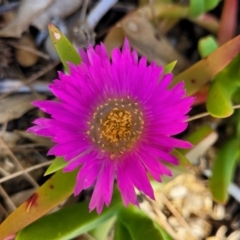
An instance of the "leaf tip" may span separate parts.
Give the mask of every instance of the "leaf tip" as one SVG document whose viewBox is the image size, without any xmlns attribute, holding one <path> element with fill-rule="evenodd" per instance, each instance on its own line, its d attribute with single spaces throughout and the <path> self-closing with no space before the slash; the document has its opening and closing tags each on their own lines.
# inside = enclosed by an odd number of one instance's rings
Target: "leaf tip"
<svg viewBox="0 0 240 240">
<path fill-rule="evenodd" d="M 55 44 L 61 39 L 62 35 L 61 31 L 52 24 L 48 24 L 48 28 L 52 38 L 53 43 Z"/>
<path fill-rule="evenodd" d="M 35 192 L 28 200 L 27 198 L 26 205 L 26 212 L 29 213 L 30 213 L 30 211 L 32 207 L 37 205 L 37 203 L 36 203 L 38 198 L 38 194 Z"/>
</svg>

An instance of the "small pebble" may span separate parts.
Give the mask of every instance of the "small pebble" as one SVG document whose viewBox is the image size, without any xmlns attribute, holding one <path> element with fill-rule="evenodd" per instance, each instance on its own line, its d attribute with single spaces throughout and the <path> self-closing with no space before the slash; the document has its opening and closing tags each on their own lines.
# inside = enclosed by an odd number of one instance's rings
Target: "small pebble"
<svg viewBox="0 0 240 240">
<path fill-rule="evenodd" d="M 180 198 L 184 198 L 188 193 L 188 189 L 184 186 L 179 185 L 174 187 L 169 191 L 168 196 L 171 199 Z"/>
<path fill-rule="evenodd" d="M 213 201 L 211 197 L 209 196 L 207 196 L 205 197 L 203 203 L 204 201 L 204 207 L 206 212 L 211 212 L 212 210 L 213 205 Z"/>
<path fill-rule="evenodd" d="M 236 230 L 238 231 L 235 231 L 228 236 L 227 239 L 228 240 L 240 240 L 240 230 Z"/>
<path fill-rule="evenodd" d="M 172 216 L 168 218 L 168 220 L 169 224 L 173 227 L 177 227 L 180 226 L 179 221 L 174 217 Z"/>
<path fill-rule="evenodd" d="M 215 220 L 222 220 L 225 216 L 225 210 L 224 206 L 220 204 L 216 204 L 214 207 L 212 214 L 212 218 Z"/>
</svg>

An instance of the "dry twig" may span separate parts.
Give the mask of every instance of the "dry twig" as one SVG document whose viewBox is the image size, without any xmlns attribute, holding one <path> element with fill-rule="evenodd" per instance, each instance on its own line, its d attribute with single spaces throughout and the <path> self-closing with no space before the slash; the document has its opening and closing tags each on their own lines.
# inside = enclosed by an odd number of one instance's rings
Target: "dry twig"
<svg viewBox="0 0 240 240">
<path fill-rule="evenodd" d="M 39 78 L 48 72 L 59 64 L 59 61 L 55 61 L 57 62 L 54 62 L 48 65 L 35 74 L 34 74 L 30 77 L 23 83 L 18 85 L 18 86 L 14 88 L 10 91 L 0 96 L 0 100 L 1 100 L 6 97 L 10 95 L 10 94 L 15 92 L 16 90 L 25 85 L 27 85 L 31 83 Z"/>
</svg>

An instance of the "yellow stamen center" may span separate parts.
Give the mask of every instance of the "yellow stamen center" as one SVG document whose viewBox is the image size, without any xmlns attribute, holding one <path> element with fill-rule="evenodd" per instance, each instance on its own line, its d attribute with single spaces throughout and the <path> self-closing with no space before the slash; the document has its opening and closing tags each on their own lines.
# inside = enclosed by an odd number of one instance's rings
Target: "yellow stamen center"
<svg viewBox="0 0 240 240">
<path fill-rule="evenodd" d="M 107 117 L 107 118 L 102 125 L 103 126 L 102 135 L 111 143 L 115 143 L 124 138 L 128 137 L 130 134 L 130 128 L 132 124 L 132 116 L 130 112 L 128 111 L 118 111 L 117 109 L 113 109 Z"/>
<path fill-rule="evenodd" d="M 110 99 L 104 104 L 99 106 L 93 114 L 92 117 L 92 121 L 89 122 L 89 130 L 87 133 L 95 144 L 99 146 L 102 152 L 108 152 L 112 159 L 117 158 L 132 148 L 141 135 L 144 123 L 143 118 L 143 114 L 139 107 L 137 102 L 131 101 L 128 97 L 124 99 Z"/>
</svg>

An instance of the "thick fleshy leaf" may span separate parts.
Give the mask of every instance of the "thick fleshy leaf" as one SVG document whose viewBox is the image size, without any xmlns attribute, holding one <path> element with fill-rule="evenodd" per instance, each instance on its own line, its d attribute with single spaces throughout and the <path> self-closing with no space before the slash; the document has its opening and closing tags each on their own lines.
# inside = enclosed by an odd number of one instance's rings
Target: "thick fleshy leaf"
<svg viewBox="0 0 240 240">
<path fill-rule="evenodd" d="M 238 36 L 223 45 L 216 50 L 205 58 L 199 61 L 195 64 L 178 75 L 173 79 L 172 86 L 180 82 L 184 79 L 185 85 L 187 91 L 187 95 L 191 95 L 198 91 L 205 84 L 212 79 L 231 62 L 233 58 L 239 54 L 240 44 L 240 36 Z"/>
<path fill-rule="evenodd" d="M 189 11 L 190 18 L 191 17 L 196 17 L 203 13 L 205 9 L 204 8 L 204 0 L 190 0 Z"/>
<path fill-rule="evenodd" d="M 226 142 L 220 149 L 216 157 L 213 168 L 212 174 L 209 185 L 214 199 L 219 202 L 224 203 L 227 201 L 228 197 L 228 188 L 231 181 L 233 177 L 238 158 L 239 158 L 240 154 L 240 145 L 237 139 L 231 139 Z"/>
<path fill-rule="evenodd" d="M 61 170 L 55 174 L 44 183 L 30 198 L 19 207 L 11 214 L 9 216 L 0 226 L 0 238 L 1 240 L 19 231 L 25 227 L 38 219 L 55 207 L 72 194 L 75 183 L 76 176 L 78 171 L 74 171 L 69 173 L 63 173 Z"/>
<path fill-rule="evenodd" d="M 116 229 L 115 231 L 114 240 L 123 240 L 121 239 L 136 240 L 148 239 L 155 240 L 164 240 L 164 239 L 159 226 L 147 216 L 145 214 L 135 207 L 131 207 L 127 208 L 122 208 L 119 213 L 116 224 Z"/>
<path fill-rule="evenodd" d="M 206 106 L 208 111 L 213 117 L 222 118 L 228 117 L 233 114 L 233 108 L 231 100 L 231 97 L 235 90 L 236 90 L 236 86 L 234 86 L 231 84 L 226 84 L 221 81 L 217 81 L 219 80 L 217 78 L 211 85 L 209 89 Z"/>
<path fill-rule="evenodd" d="M 216 39 L 212 36 L 206 36 L 208 37 L 201 38 L 198 43 L 198 50 L 202 58 L 206 57 L 218 48 L 218 45 Z"/>
<path fill-rule="evenodd" d="M 232 97 L 232 101 L 236 104 L 240 104 L 240 88 L 238 88 L 234 93 Z"/>
<path fill-rule="evenodd" d="M 131 234 L 128 230 L 127 228 L 122 222 L 118 221 L 117 222 L 115 225 L 114 238 L 114 240 L 118 240 L 127 239 L 132 240 Z"/>
<path fill-rule="evenodd" d="M 79 54 L 74 47 L 62 32 L 53 25 L 51 24 L 49 24 L 48 29 L 54 46 L 65 69 L 69 72 L 68 62 L 70 62 L 77 65 L 81 63 L 81 59 Z"/>
<path fill-rule="evenodd" d="M 206 12 L 211 10 L 217 6 L 220 0 L 190 0 L 189 13 L 190 16 L 192 17 L 196 17 Z"/>
<path fill-rule="evenodd" d="M 220 1 L 221 0 L 204 0 L 204 5 L 205 11 L 209 11 L 213 9 L 218 6 L 218 5 Z"/>
<path fill-rule="evenodd" d="M 122 207 L 122 204 L 120 196 L 116 190 L 111 203 L 111 205 L 107 208 L 105 208 L 99 216 L 95 211 L 89 213 L 88 203 L 90 202 L 87 201 L 69 206 L 49 215 L 45 216 L 22 230 L 17 234 L 16 240 L 27 240 L 31 239 L 38 240 L 48 239 L 55 240 L 68 240 L 78 236 L 98 226 L 116 214 L 120 207 Z"/>
<path fill-rule="evenodd" d="M 98 225 L 92 230 L 88 233 L 95 239 L 100 240 L 106 240 L 108 237 L 108 235 L 114 225 L 114 224 L 116 220 L 116 216 L 113 216 L 113 217 L 102 223 Z"/>
<path fill-rule="evenodd" d="M 48 168 L 45 173 L 44 176 L 51 174 L 65 167 L 68 163 L 69 162 L 64 161 L 64 159 L 60 157 L 58 157 L 54 159 L 52 163 Z"/>
<path fill-rule="evenodd" d="M 217 75 L 210 86 L 206 106 L 208 111 L 211 115 L 215 117 L 222 118 L 230 116 L 233 112 L 233 108 L 231 100 L 233 95 L 238 88 L 239 88 L 240 80 L 240 73 L 239 69 L 240 65 L 240 55 L 238 55 L 226 68 Z"/>
<path fill-rule="evenodd" d="M 240 144 L 240 110 L 238 109 L 235 113 L 234 118 L 236 126 L 236 136 Z"/>
</svg>

